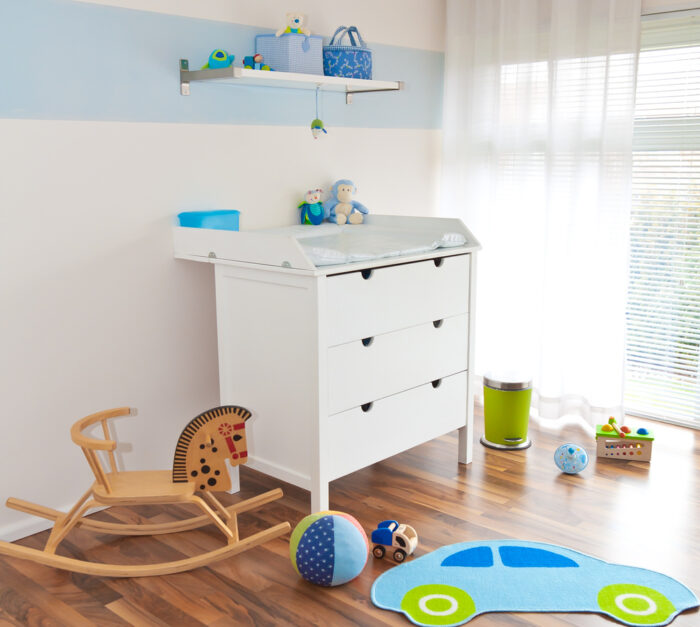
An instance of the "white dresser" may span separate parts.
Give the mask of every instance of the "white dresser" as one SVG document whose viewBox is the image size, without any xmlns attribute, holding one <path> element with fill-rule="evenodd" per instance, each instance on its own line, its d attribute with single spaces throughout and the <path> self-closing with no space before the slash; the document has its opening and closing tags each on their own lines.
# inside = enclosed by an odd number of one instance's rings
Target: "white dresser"
<svg viewBox="0 0 700 627">
<path fill-rule="evenodd" d="M 455 429 L 459 429 L 459 462 L 471 462 L 473 435 L 472 345 L 477 241 L 459 220 L 444 218 L 409 218 L 371 215 L 367 223 L 417 233 L 430 229 L 463 234 L 467 242 L 462 246 L 370 261 L 315 267 L 297 238 L 282 229 L 236 232 L 174 227 L 174 250 L 177 258 L 213 263 L 215 268 L 221 404 L 240 404 L 254 413 L 248 424 L 249 467 L 311 491 L 311 512 L 328 509 L 328 483 L 333 480 Z"/>
</svg>

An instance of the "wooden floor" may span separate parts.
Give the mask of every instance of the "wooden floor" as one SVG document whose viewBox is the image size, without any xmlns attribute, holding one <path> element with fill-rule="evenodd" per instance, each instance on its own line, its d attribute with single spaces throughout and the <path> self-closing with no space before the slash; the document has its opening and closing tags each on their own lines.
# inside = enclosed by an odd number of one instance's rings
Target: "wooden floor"
<svg viewBox="0 0 700 627">
<path fill-rule="evenodd" d="M 475 444 L 474 462 L 468 467 L 457 465 L 455 432 L 332 483 L 331 508 L 354 514 L 368 532 L 380 521 L 391 517 L 415 525 L 419 535 L 418 555 L 457 541 L 509 538 L 553 542 L 608 560 L 660 571 L 679 579 L 700 595 L 700 432 L 647 422 L 657 435 L 651 464 L 595 459 L 594 443 L 578 425 L 553 430 L 531 423 L 532 449 L 499 453 Z M 299 579 L 288 560 L 288 538 L 281 538 L 213 566 L 178 575 L 137 579 L 105 579 L 71 574 L 15 559 L 0 559 L 0 624 L 62 625 L 327 625 L 410 625 L 403 616 L 375 608 L 368 597 L 373 579 L 393 565 L 389 560 L 375 561 L 372 557 L 359 578 L 344 586 L 329 589 L 316 587 Z M 74 531 L 59 551 L 76 557 L 115 562 L 168 561 L 221 546 L 220 533 L 210 527 L 184 534 L 151 538 L 119 538 Z M 308 493 L 243 468 L 243 493 L 226 498 L 227 503 L 281 485 L 286 498 L 240 518 L 242 536 L 284 519 L 296 524 L 308 511 Z M 478 627 L 489 625 L 618 625 L 595 614 L 492 614 L 478 617 L 468 624 Z M 579 476 L 560 475 L 552 460 L 555 447 L 569 440 L 584 445 L 591 456 L 589 467 Z M 162 522 L 187 515 L 187 509 L 139 508 L 140 517 Z M 131 511 L 114 509 L 96 514 L 98 518 L 132 522 L 138 518 Z M 673 626 L 700 625 L 700 613 L 696 611 L 676 617 Z M 40 548 L 47 537 L 46 531 L 20 543 Z"/>
</svg>

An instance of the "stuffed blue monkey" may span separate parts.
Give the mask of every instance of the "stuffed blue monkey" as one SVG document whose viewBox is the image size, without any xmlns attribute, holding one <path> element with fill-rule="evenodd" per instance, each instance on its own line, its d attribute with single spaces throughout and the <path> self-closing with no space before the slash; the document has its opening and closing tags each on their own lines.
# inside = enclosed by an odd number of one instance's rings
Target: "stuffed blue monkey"
<svg viewBox="0 0 700 627">
<path fill-rule="evenodd" d="M 326 216 L 330 221 L 341 225 L 346 223 L 353 224 L 361 224 L 363 221 L 363 214 L 368 214 L 368 209 L 360 203 L 352 198 L 356 190 L 354 183 L 347 179 L 340 179 L 334 183 L 331 189 L 331 197 L 323 203 L 324 211 Z"/>
</svg>

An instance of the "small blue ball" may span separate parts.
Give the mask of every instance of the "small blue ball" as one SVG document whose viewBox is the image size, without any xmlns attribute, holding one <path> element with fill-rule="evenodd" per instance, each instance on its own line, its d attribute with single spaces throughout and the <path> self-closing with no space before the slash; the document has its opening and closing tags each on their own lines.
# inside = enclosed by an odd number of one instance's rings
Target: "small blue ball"
<svg viewBox="0 0 700 627">
<path fill-rule="evenodd" d="M 588 465 L 588 454 L 581 446 L 571 443 L 566 443 L 557 448 L 554 454 L 554 461 L 558 468 L 563 472 L 569 474 L 576 474 L 583 470 Z"/>
</svg>

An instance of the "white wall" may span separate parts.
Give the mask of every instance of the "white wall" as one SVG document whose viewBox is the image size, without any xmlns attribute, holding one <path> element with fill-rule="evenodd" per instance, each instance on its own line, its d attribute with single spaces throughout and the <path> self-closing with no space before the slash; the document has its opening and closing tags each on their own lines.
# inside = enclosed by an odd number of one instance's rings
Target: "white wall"
<svg viewBox="0 0 700 627">
<path fill-rule="evenodd" d="M 190 418 L 219 402 L 212 267 L 173 259 L 169 223 L 176 212 L 205 207 L 240 208 L 242 229 L 294 223 L 302 191 L 349 175 L 359 183 L 358 199 L 376 213 L 431 214 L 437 208 L 440 130 L 338 127 L 318 142 L 309 141 L 309 127 L 254 126 L 0 119 L 0 321 L 2 422 L 0 499 L 14 496 L 63 510 L 86 489 L 91 477 L 81 453 L 69 440 L 69 427 L 78 417 L 119 404 L 139 407 L 140 416 L 117 422 L 119 439 L 131 444 L 123 452 L 128 469 L 170 468 L 177 436 Z M 374 11 L 369 1 L 357 3 L 367 37 L 416 47 L 419 35 L 421 47 L 442 49 L 441 2 L 411 1 L 410 12 L 399 10 L 405 3 L 395 0 Z M 189 16 L 222 19 L 229 1 L 115 2 L 109 4 L 182 12 Z M 249 23 L 274 28 L 289 7 L 285 1 L 233 2 L 239 10 L 250 6 Z M 10 540 L 48 526 L 44 523 L 0 507 L 0 538 Z M 297 2 L 297 7 L 332 25 L 347 19 L 352 2 Z"/>
<path fill-rule="evenodd" d="M 331 34 L 340 25 L 357 25 L 365 39 L 372 42 L 430 50 L 444 51 L 445 0 L 346 0 L 341 2 L 324 0 L 297 0 L 287 3 L 276 0 L 78 0 L 84 2 L 166 13 L 277 29 L 283 25 L 286 12 L 297 11 L 306 14 L 308 26 L 314 34 Z"/>
</svg>

